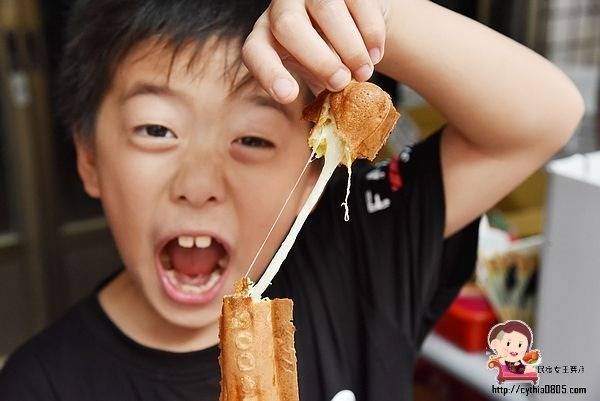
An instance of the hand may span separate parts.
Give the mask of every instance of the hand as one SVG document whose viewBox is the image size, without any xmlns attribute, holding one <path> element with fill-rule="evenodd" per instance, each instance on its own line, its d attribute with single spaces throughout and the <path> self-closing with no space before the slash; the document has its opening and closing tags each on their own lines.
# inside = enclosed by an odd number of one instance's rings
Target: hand
<svg viewBox="0 0 600 401">
<path fill-rule="evenodd" d="M 374 67 L 383 57 L 386 31 L 386 17 L 389 7 L 389 0 L 273 0 L 267 10 L 260 16 L 242 48 L 243 59 L 246 66 L 267 92 L 276 100 L 282 103 L 291 103 L 299 94 L 299 85 L 290 72 L 298 74 L 309 86 L 311 90 L 316 93 L 326 88 L 332 91 L 339 91 L 349 83 L 352 75 L 357 81 L 365 81 L 372 75 Z"/>
<path fill-rule="evenodd" d="M 348 390 L 343 390 L 339 392 L 338 392 L 331 401 L 356 401 L 355 397 L 352 391 Z"/>
</svg>

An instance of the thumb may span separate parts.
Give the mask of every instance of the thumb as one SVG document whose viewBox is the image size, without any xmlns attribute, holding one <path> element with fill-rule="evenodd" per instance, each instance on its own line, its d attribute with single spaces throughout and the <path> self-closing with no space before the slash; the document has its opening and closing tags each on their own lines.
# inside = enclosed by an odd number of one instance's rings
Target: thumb
<svg viewBox="0 0 600 401">
<path fill-rule="evenodd" d="M 352 391 L 348 390 L 342 390 L 335 395 L 331 401 L 356 401 L 355 397 Z"/>
</svg>

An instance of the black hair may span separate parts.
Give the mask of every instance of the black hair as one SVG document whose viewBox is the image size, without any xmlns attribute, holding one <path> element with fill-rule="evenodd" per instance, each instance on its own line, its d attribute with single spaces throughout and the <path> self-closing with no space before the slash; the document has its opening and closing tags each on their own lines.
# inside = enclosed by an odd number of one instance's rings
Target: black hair
<svg viewBox="0 0 600 401">
<path fill-rule="evenodd" d="M 60 70 L 58 91 L 61 115 L 70 130 L 86 136 L 93 134 L 98 109 L 112 81 L 114 73 L 119 64 L 135 46 L 148 39 L 154 38 L 173 50 L 171 64 L 180 49 L 190 43 L 196 45 L 196 56 L 209 38 L 215 37 L 230 44 L 239 39 L 239 46 L 250 32 L 255 22 L 268 5 L 266 0 L 114 0 L 78 0 L 71 11 L 67 32 L 67 41 Z M 239 70 L 241 63 L 238 57 L 231 65 Z"/>
<path fill-rule="evenodd" d="M 488 334 L 488 342 L 487 351 L 494 355 L 494 352 L 491 347 L 491 341 L 497 338 L 500 332 L 509 333 L 516 331 L 522 334 L 526 337 L 528 343 L 526 351 L 530 350 L 532 345 L 533 335 L 532 331 L 526 323 L 520 320 L 508 320 L 501 324 L 497 324 L 492 328 Z"/>
</svg>

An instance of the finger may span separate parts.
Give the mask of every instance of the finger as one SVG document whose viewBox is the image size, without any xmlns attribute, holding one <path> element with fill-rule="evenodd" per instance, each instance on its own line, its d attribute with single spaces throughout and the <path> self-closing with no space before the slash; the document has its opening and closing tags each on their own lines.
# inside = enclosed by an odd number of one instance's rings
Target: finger
<svg viewBox="0 0 600 401">
<path fill-rule="evenodd" d="M 348 9 L 344 0 L 308 0 L 308 8 L 311 15 L 315 20 L 344 63 L 352 71 L 355 78 L 360 81 L 365 81 L 372 75 L 373 69 L 373 64 L 362 37 Z"/>
<path fill-rule="evenodd" d="M 293 59 L 284 59 L 283 62 L 284 66 L 293 74 L 297 74 L 297 75 L 308 87 L 313 94 L 316 95 L 323 91 L 327 87 L 309 71 L 295 60 Z"/>
<path fill-rule="evenodd" d="M 352 391 L 348 390 L 343 390 L 339 392 L 338 392 L 331 401 L 355 401 L 355 397 Z"/>
<path fill-rule="evenodd" d="M 256 23 L 253 30 L 247 38 L 242 48 L 242 54 L 243 62 L 264 89 L 276 100 L 281 103 L 289 103 L 296 99 L 299 92 L 298 84 L 284 66 L 279 55 L 275 49 L 274 40 L 268 27 L 268 20 L 266 14 L 263 14 Z"/>
<path fill-rule="evenodd" d="M 327 84 L 328 89 L 335 91 L 341 90 L 350 82 L 351 74 L 347 67 L 341 62 L 335 53 L 329 48 L 324 40 L 316 31 L 311 23 L 303 3 L 296 0 L 280 0 L 272 3 L 270 8 L 269 19 L 271 30 L 278 43 L 298 61 L 320 79 Z"/>
<path fill-rule="evenodd" d="M 381 7 L 374 5 L 372 1 L 362 0 L 345 0 L 348 8 L 360 32 L 373 64 L 379 63 L 383 57 L 384 51 L 386 27 L 384 13 Z"/>
</svg>

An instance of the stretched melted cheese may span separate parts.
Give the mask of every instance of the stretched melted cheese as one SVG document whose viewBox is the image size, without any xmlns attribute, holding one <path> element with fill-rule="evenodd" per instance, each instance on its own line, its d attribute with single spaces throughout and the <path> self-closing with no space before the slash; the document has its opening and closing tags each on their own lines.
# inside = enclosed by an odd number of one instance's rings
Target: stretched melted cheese
<svg viewBox="0 0 600 401">
<path fill-rule="evenodd" d="M 259 299 L 277 273 L 288 254 L 308 216 L 318 201 L 333 173 L 339 164 L 344 164 L 348 166 L 348 171 L 351 171 L 350 167 L 352 162 L 349 149 L 337 135 L 335 123 L 329 115 L 325 107 L 322 117 L 309 139 L 309 145 L 313 148 L 314 154 L 318 157 L 324 156 L 324 165 L 315 185 L 304 204 L 286 237 L 260 279 L 250 290 L 250 295 L 254 298 Z M 342 205 L 346 207 L 345 219 L 348 219 L 347 203 L 350 187 L 350 177 L 349 175 L 346 196 L 346 200 Z"/>
</svg>

